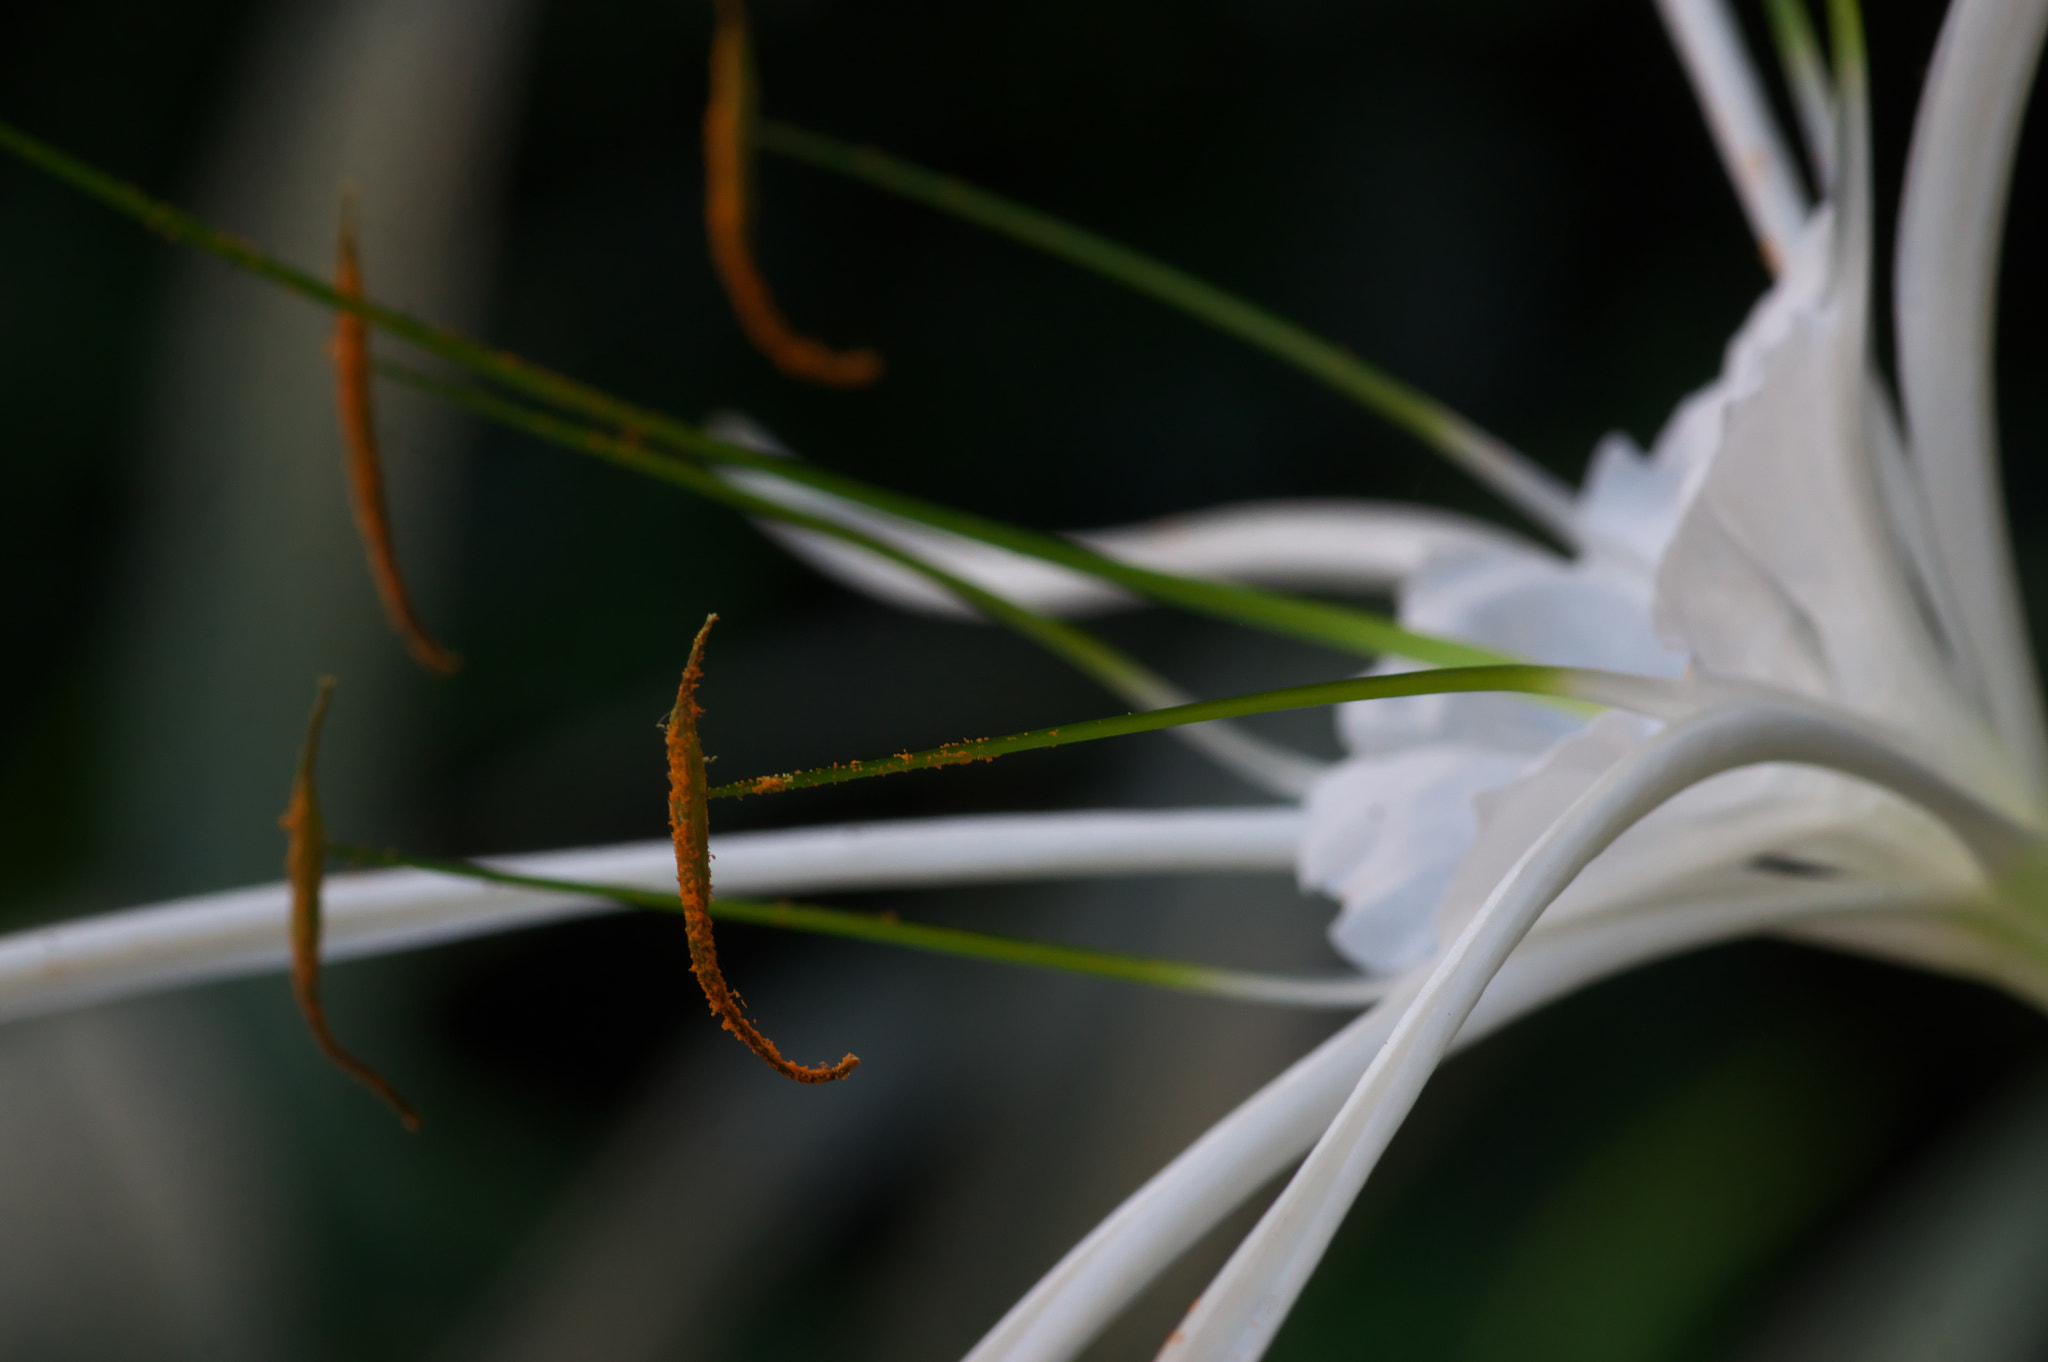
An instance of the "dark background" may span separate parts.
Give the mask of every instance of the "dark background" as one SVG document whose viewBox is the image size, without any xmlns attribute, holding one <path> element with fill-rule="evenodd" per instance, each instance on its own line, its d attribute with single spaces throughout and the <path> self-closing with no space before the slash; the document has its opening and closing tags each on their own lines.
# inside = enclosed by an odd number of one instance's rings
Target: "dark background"
<svg viewBox="0 0 2048 1362">
<path fill-rule="evenodd" d="M 1721 348 L 1767 281 L 1651 6 L 1636 0 L 949 4 L 770 0 L 755 6 L 767 111 L 958 174 L 1147 250 L 1357 349 L 1573 478 L 1607 429 L 1649 440 L 1678 398 L 1716 373 Z M 698 144 L 708 6 L 560 0 L 542 6 L 527 65 L 483 334 L 598 385 L 693 419 L 724 405 L 758 414 L 811 459 L 921 495 L 1046 529 L 1108 524 L 1247 498 L 1328 494 L 1418 500 L 1508 518 L 1437 457 L 1311 382 L 1142 299 L 907 204 L 771 159 L 761 168 L 763 266 L 799 326 L 887 354 L 887 379 L 852 396 L 792 385 L 743 343 L 704 260 Z M 1673 1358 L 1748 1356 L 1954 1143 L 2032 1083 L 2048 1037 L 2033 1014 L 1978 987 L 1762 943 L 1671 962 L 1591 990 L 1456 1060 L 1431 1089 L 1283 1336 L 1277 1356 Z M 663 775 L 653 733 L 695 620 L 722 613 L 709 736 L 734 776 L 1120 709 L 1011 637 L 892 615 L 808 574 L 727 512 L 499 433 L 473 432 L 461 461 L 458 534 L 437 616 L 470 665 L 445 687 L 419 679 L 410 814 L 381 833 L 422 852 L 473 853 L 661 836 Z M 680 1053 L 722 1045 L 678 967 L 676 924 L 648 917 L 559 927 L 335 971 L 345 1015 L 435 1121 L 408 1144 L 299 1041 L 278 979 L 207 989 L 266 1134 L 289 1147 L 288 1290 L 265 1306 L 295 1357 L 455 1356 L 563 1195 Z M 107 877 L 103 790 L 125 779 L 107 721 L 111 634 L 129 592 L 152 383 L 177 254 L 19 166 L 0 165 L 0 579 L 9 584 L 0 685 L 0 908 L 11 925 L 201 886 Z M 262 3 L 10 2 L 0 13 L 0 116 L 172 199 L 190 200 L 266 10 Z M 831 1229 L 778 1261 L 738 1320 L 661 1356 L 883 1356 L 863 1300 L 917 1288 L 888 1277 L 900 1205 L 932 1203 L 933 1168 L 973 1166 L 973 1126 L 949 1121 L 947 1092 L 1002 1056 L 1000 1029 L 985 1053 L 941 1049 L 919 1118 L 930 1139 L 855 1170 Z M 721 810 L 721 826 L 1208 796 L 1175 748 L 1146 741 Z M 2000 359 L 2010 501 L 2028 600 L 2046 602 L 2040 263 L 2048 177 L 2037 135 L 2022 148 L 2005 281 Z M 1112 638 L 1217 692 L 1331 675 L 1344 661 L 1213 627 L 1140 615 L 1108 626 Z M 1871 7 L 1879 185 L 1891 203 L 1939 4 Z M 728 967 L 742 981 L 900 969 L 978 989 L 991 966 L 878 964 L 873 952 L 727 930 Z M 908 911 L 1012 929 L 1071 926 L 1028 897 L 903 898 Z M 1020 1030 L 1117 984 L 1009 983 Z M 17 1356 L 186 1356 L 172 1330 L 125 1354 L 76 1336 Z M 991 1322 L 978 1303 L 933 1335 L 939 1357 Z M 1084 1140 L 1030 1174 L 1057 1184 L 1097 1153 Z M 1234 1026 L 1223 1005 L 1172 1002 L 1159 1017 Z M 1035 1249 L 987 1297 L 1012 1297 L 1048 1259 Z M 1316 905 L 1302 904 L 1286 929 L 1314 949 Z M 1327 745 L 1321 719 L 1275 730 Z M 1117 1340 L 1116 1355 L 1144 1353 L 1158 1329 Z"/>
</svg>

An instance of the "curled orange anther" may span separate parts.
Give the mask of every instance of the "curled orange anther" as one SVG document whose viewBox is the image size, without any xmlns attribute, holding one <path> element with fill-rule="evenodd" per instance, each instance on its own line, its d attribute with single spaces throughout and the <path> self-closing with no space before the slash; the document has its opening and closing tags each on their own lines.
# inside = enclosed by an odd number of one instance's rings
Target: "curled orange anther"
<svg viewBox="0 0 2048 1362">
<path fill-rule="evenodd" d="M 295 998 L 316 1044 L 332 1063 L 365 1086 L 389 1105 L 409 1132 L 418 1132 L 421 1117 L 379 1073 L 344 1049 L 334 1037 L 326 1019 L 320 991 L 321 907 L 325 838 L 315 781 L 320 736 L 335 684 L 333 677 L 322 677 L 292 784 L 290 803 L 278 823 L 289 835 L 285 869 L 292 893 L 291 941 L 291 980 Z"/>
<path fill-rule="evenodd" d="M 717 958 L 709 907 L 712 898 L 705 765 L 696 722 L 701 713 L 694 696 L 702 675 L 703 650 L 717 615 L 710 615 L 695 638 L 665 730 L 670 774 L 669 806 L 679 888 L 693 970 L 713 1014 L 758 1057 L 785 1076 L 802 1083 L 824 1083 L 847 1077 L 861 1062 L 850 1052 L 834 1065 L 810 1067 L 791 1062 L 744 1016 L 742 1005 L 722 975 Z"/>
<path fill-rule="evenodd" d="M 883 358 L 870 348 L 839 352 L 794 330 L 777 307 L 753 257 L 751 245 L 751 130 L 756 92 L 749 34 L 743 0 L 717 0 L 717 17 L 711 50 L 709 98 L 704 123 L 706 178 L 706 223 L 713 261 L 744 331 L 755 346 L 788 375 L 828 386 L 850 388 L 866 386 L 881 376 Z"/>
<path fill-rule="evenodd" d="M 436 675 L 451 675 L 461 667 L 460 657 L 437 642 L 421 622 L 397 565 L 387 509 L 372 404 L 368 326 L 364 318 L 346 310 L 338 315 L 330 346 L 337 382 L 337 402 L 347 450 L 346 460 L 354 518 L 386 617 L 416 662 Z M 347 298 L 361 299 L 363 290 L 351 195 L 344 194 L 339 232 L 335 290 Z"/>
</svg>

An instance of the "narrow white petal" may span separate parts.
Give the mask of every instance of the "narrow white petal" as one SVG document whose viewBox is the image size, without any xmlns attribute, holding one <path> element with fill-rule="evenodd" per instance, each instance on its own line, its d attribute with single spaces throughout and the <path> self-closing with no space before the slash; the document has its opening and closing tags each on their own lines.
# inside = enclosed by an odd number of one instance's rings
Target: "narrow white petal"
<svg viewBox="0 0 2048 1362">
<path fill-rule="evenodd" d="M 733 897 L 1157 873 L 1290 871 L 1301 826 L 1296 809 L 1263 808 L 1084 812 L 909 820 L 726 835 L 713 839 L 717 889 Z M 0 1020 L 39 1014 L 140 993 L 281 969 L 287 964 L 288 889 L 271 884 L 79 919 L 0 937 Z M 339 960 L 387 953 L 616 909 L 604 900 L 523 890 L 406 868 L 331 876 L 325 894 L 326 956 Z M 490 859 L 490 866 L 518 873 L 662 891 L 675 887 L 674 849 L 665 841 Z"/>
<path fill-rule="evenodd" d="M 862 507 L 830 494 L 758 471 L 728 468 L 719 475 L 759 497 L 856 530 L 1024 608 L 1044 614 L 1086 614 L 1138 604 L 1137 598 L 1086 574 Z M 760 527 L 797 557 L 850 586 L 912 611 L 978 621 L 981 614 L 938 583 L 904 565 L 827 535 L 766 521 Z M 1298 799 L 1329 766 L 1223 719 L 1169 730 L 1172 736 L 1260 790 L 1289 799 Z M 1290 507 L 1250 507 L 1250 534 L 1236 535 L 1237 508 L 1215 513 L 1216 535 L 1177 536 L 1168 523 L 1166 541 L 1199 550 L 1235 545 L 1275 558 L 1278 526 L 1286 520 Z M 1194 698 L 1158 677 L 1140 670 L 1098 679 L 1136 706 L 1157 709 L 1187 703 Z M 759 452 L 792 457 L 765 428 L 735 412 L 716 415 L 708 428 L 716 438 Z M 1144 526 L 1136 530 L 1099 532 L 1098 537 L 1124 535 L 1143 541 L 1154 530 Z M 1429 543 L 1429 533 L 1418 530 L 1410 535 L 1412 552 Z M 1455 518 L 1423 511 L 1418 518 L 1453 522 Z M 1405 508 L 1386 508 L 1388 517 L 1401 520 Z M 1334 532 L 1325 536 L 1332 544 L 1343 537 Z M 1443 531 L 1456 539 L 1455 527 Z"/>
<path fill-rule="evenodd" d="M 1998 987 L 2039 1007 L 2048 1010 L 2048 935 L 2024 917 L 1985 912 L 1897 909 L 1891 912 L 1875 906 L 1873 910 L 1785 926 L 1783 933 L 1795 939 L 1968 979 Z"/>
<path fill-rule="evenodd" d="M 1136 1191 L 1036 1284 L 971 1351 L 966 1362 L 1069 1362 L 1166 1267 L 1315 1142 L 1386 1039 L 1420 981 L 1413 977 L 1397 983 L 1378 1009 L 1356 1020 L 1252 1096 Z M 1590 982 L 1663 957 L 1786 924 L 1855 910 L 1910 907 L 1915 900 L 1864 884 L 1803 884 L 1737 896 L 1677 902 L 1550 929 L 1540 925 L 1507 961 L 1459 1032 L 1455 1046 L 1460 1049 Z"/>
<path fill-rule="evenodd" d="M 1424 506 L 1332 499 L 1244 503 L 1179 515 L 1135 527 L 1077 532 L 1071 537 L 1105 555 L 1164 572 L 1225 579 L 1279 589 L 1363 593 L 1387 592 L 1432 560 L 1448 554 L 1517 546 L 1524 541 L 1502 529 L 1458 514 Z"/>
<path fill-rule="evenodd" d="M 1255 1362 L 1270 1343 L 1373 1167 L 1441 1058 L 1508 957 L 1552 901 L 1596 855 L 1647 813 L 1677 793 L 1721 772 L 1766 761 L 1792 761 L 1829 767 L 1885 786 L 1930 808 L 1992 865 L 2000 866 L 2035 845 L 2032 836 L 1866 729 L 1798 706 L 1755 703 L 1715 711 L 1676 728 L 1647 745 L 1590 790 L 1524 855 L 1438 963 L 1307 1160 L 1167 1342 L 1160 1356 L 1173 1362 Z"/>
<path fill-rule="evenodd" d="M 1437 555 L 1521 544 L 1515 535 L 1470 517 L 1426 507 L 1338 499 L 1252 502 L 1179 515 L 1142 525 L 1072 532 L 1069 539 L 1110 557 L 1157 571 L 1285 589 L 1385 593 Z M 752 470 L 729 470 L 722 476 L 766 499 L 856 528 L 1034 611 L 1074 618 L 1141 605 L 1137 596 L 1082 572 L 861 507 L 821 491 Z M 841 583 L 903 609 L 955 618 L 979 619 L 973 610 L 919 574 L 854 546 L 802 529 L 767 523 L 762 528 L 800 558 Z M 716 415 L 708 429 L 714 437 L 760 452 L 787 456 L 791 453 L 760 425 L 734 412 Z"/>
<path fill-rule="evenodd" d="M 1865 381 L 1865 429 L 1881 500 L 1896 543 L 1903 552 L 1917 602 L 1921 607 L 1962 692 L 1988 709 L 1988 690 L 1982 671 L 1983 661 L 1971 646 L 1963 608 L 1937 550 L 1930 517 L 1917 469 L 1908 454 L 1898 417 L 1876 372 L 1867 370 Z"/>
<path fill-rule="evenodd" d="M 1955 770 L 2017 808 L 2023 797 L 2010 752 L 2001 752 L 1952 672 L 1915 591 L 1887 513 L 1872 445 L 1867 344 L 1870 211 L 1867 107 L 1859 87 L 1843 91 L 1844 154 L 1838 204 L 1819 212 L 1795 246 L 1785 275 L 1730 348 L 1729 366 L 1713 398 L 1676 419 L 1711 421 L 1718 401 L 1720 433 L 1657 575 L 1658 626 L 1710 673 L 1751 679 L 1841 704 L 1929 738 Z"/>
<path fill-rule="evenodd" d="M 1157 571 L 1290 590 L 1375 594 L 1388 592 L 1424 563 L 1441 554 L 1517 543 L 1508 533 L 1452 513 L 1394 504 L 1328 499 L 1240 504 L 1180 515 L 1138 526 L 1073 532 L 1067 537 L 1104 555 Z M 752 493 L 860 528 L 1029 609 L 1066 617 L 1081 617 L 1136 607 L 1143 602 L 1123 589 L 1072 569 L 878 514 L 765 475 L 734 474 Z M 973 620 L 980 617 L 930 581 L 895 563 L 811 531 L 773 524 L 762 526 L 794 555 L 843 584 L 903 609 Z"/>
<path fill-rule="evenodd" d="M 1436 948 L 1435 910 L 1477 831 L 1474 795 L 1516 778 L 1527 758 L 1461 744 L 1435 744 L 1347 762 L 1313 788 L 1304 806 L 1305 822 L 1297 873 L 1304 888 L 1323 891 L 1344 905 L 1329 930 L 1331 945 L 1360 968 L 1380 975 L 1398 972 L 1426 960 Z"/>
<path fill-rule="evenodd" d="M 1402 626 L 1429 634 L 1462 639 L 1534 662 L 1659 678 L 1677 677 L 1686 659 L 1663 644 L 1650 624 L 1648 570 L 1597 556 L 1570 563 L 1527 547 L 1444 555 L 1406 580 L 1399 596 Z M 1542 701 L 1509 694 L 1467 693 L 1419 696 L 1346 704 L 1337 708 L 1338 733 L 1349 750 L 1369 755 L 1451 741 L 1534 757 L 1584 725 L 1582 717 Z M 1676 485 L 1650 490 L 1661 478 L 1628 462 L 1614 441 L 1607 441 L 1601 515 L 1588 515 L 1588 530 L 1619 521 L 1629 505 L 1669 503 L 1675 521 L 1679 495 Z M 1385 660 L 1372 670 L 1381 674 L 1410 668 L 1406 663 Z M 1636 543 L 1644 548 L 1656 540 L 1654 527 Z"/>
<path fill-rule="evenodd" d="M 1591 552 L 1626 558 L 1630 567 L 1653 570 L 1678 522 L 1686 495 L 1685 471 L 1678 461 L 1648 458 L 1629 436 L 1615 431 L 1602 439 L 1596 447 L 1586 473 L 1580 507 Z"/>
<path fill-rule="evenodd" d="M 1890 886 L 1916 899 L 1945 900 L 1985 893 L 1985 878 L 1975 858 L 1948 827 L 1921 808 L 1877 786 L 1814 767 L 1773 764 L 1724 773 L 1685 790 L 1648 814 L 1599 855 L 1547 909 L 1542 922 L 1555 926 L 1677 896 L 1737 898 L 1778 887 L 1788 873 L 1840 883 Z M 1580 796 L 1651 738 L 1652 726 L 1626 714 L 1606 714 L 1523 775 L 1475 800 L 1480 830 L 1444 893 L 1435 918 L 1438 935 L 1447 940 L 1461 930 L 1517 861 Z M 1317 835 L 1311 818 L 1303 847 Z"/>
<path fill-rule="evenodd" d="M 1994 722 L 2032 780 L 2036 801 L 2048 759 L 2036 672 L 2013 576 L 1998 468 L 1992 361 L 1995 290 L 2012 162 L 2048 19 L 2045 0 L 1953 0 L 1928 73 L 1908 158 L 1897 244 L 1896 289 L 1898 366 L 1911 447 L 1918 466 L 1937 554 L 1963 611 L 1963 643 L 1977 656 Z"/>
<path fill-rule="evenodd" d="M 1722 0 L 1658 0 L 1658 7 L 1700 101 L 1716 145 L 1767 263 L 1774 272 L 1780 269 L 1808 211 L 1791 156 L 1778 129 L 1736 25 Z"/>
</svg>

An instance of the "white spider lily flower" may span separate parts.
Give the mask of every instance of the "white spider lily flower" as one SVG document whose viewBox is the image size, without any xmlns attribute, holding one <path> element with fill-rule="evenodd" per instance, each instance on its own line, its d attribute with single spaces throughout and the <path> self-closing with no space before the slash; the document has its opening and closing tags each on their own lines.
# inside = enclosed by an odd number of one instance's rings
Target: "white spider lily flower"
<svg viewBox="0 0 2048 1362">
<path fill-rule="evenodd" d="M 1900 233 L 1900 371 L 1910 445 L 1874 368 L 1870 318 L 1872 207 L 1860 30 L 1852 6 L 1835 4 L 1836 89 L 1807 125 L 1841 140 L 1818 155 L 1831 198 L 1809 212 L 1727 17 L 1716 0 L 1668 0 L 1664 8 L 1777 280 L 1729 345 L 1721 376 L 1681 405 L 1646 456 L 1618 436 L 1600 447 L 1577 509 L 1582 548 L 1568 561 L 1526 545 L 1448 537 L 1381 567 L 1398 583 L 1402 625 L 1551 663 L 1732 683 L 1727 701 L 1671 726 L 1619 713 L 1587 721 L 1520 696 L 1444 695 L 1351 705 L 1338 720 L 1351 756 L 1310 789 L 1298 870 L 1303 882 L 1342 900 L 1332 942 L 1363 968 L 1393 975 L 1388 999 L 1214 1129 L 1078 1246 L 973 1352 L 973 1362 L 1066 1359 L 1169 1259 L 1312 1143 L 1308 1161 L 1168 1342 L 1161 1357 L 1243 1360 L 1262 1353 L 1427 1076 L 1446 1049 L 1606 970 L 1709 939 L 1769 929 L 1992 981 L 2048 1007 L 2048 934 L 2020 900 L 2038 874 L 2044 765 L 2037 683 L 2021 629 L 1995 484 L 1988 372 L 1990 302 L 2007 174 L 2048 4 L 1957 0 L 1946 23 L 1917 126 Z M 1105 606 L 996 551 L 938 543 L 957 570 L 1045 609 Z M 906 574 L 811 543 L 807 555 L 877 593 L 929 608 Z M 1136 558 L 1158 530 L 1092 535 Z M 1219 554 L 1179 570 L 1230 573 Z"/>
<path fill-rule="evenodd" d="M 1200 746 L 1288 803 L 1263 809 L 1024 816 L 745 836 L 720 842 L 722 885 L 771 892 L 1171 870 L 1282 868 L 1340 902 L 1331 940 L 1365 975 L 1336 986 L 1348 1002 L 1381 1001 L 1216 1125 L 1077 1245 L 975 1348 L 969 1362 L 1065 1362 L 1170 1262 L 1304 1153 L 1296 1175 L 1165 1346 L 1174 1362 L 1248 1362 L 1263 1352 L 1394 1132 L 1442 1055 L 1589 981 L 1680 949 L 1772 931 L 1991 981 L 2048 1009 L 2048 935 L 2029 890 L 2048 882 L 2048 744 L 2000 516 L 1989 373 L 1991 303 L 2010 160 L 2048 16 L 2048 0 L 1955 0 L 1930 70 L 1910 154 L 1897 261 L 1899 414 L 1877 373 L 1871 337 L 1872 201 L 1861 35 L 1852 0 L 1832 0 L 1835 81 L 1817 88 L 1815 54 L 1793 52 L 1799 104 L 1828 197 L 1811 208 L 1721 0 L 1659 0 L 1775 280 L 1728 346 L 1720 376 L 1681 404 L 1646 454 L 1618 435 L 1597 449 L 1583 492 L 1543 521 L 1570 530 L 1569 558 L 1442 511 L 1351 502 L 1272 503 L 1072 536 L 1098 552 L 1150 569 L 1276 586 L 1395 592 L 1404 626 L 1548 664 L 1600 669 L 1611 701 L 1638 685 L 1654 713 L 1582 711 L 1505 693 L 1421 696 L 1341 707 L 1337 725 L 1350 756 L 1330 768 L 1211 724 Z M 0 1016 L 279 965 L 285 902 L 275 886 L 0 938 Z M 1046 614 L 1088 614 L 1136 603 L 1120 589 L 1077 571 L 860 506 L 751 467 L 721 475 L 759 497 L 850 527 L 957 577 Z M 390 950 L 592 909 L 594 901 L 394 872 L 337 881 L 330 941 L 341 955 Z M 915 610 L 969 612 L 905 566 L 809 530 L 771 527 L 797 553 L 850 584 Z M 671 878 L 665 846 L 530 857 L 510 869 L 653 887 Z M 1330 989 L 1258 983 L 1268 1001 L 1329 999 Z M 717 433 L 755 450 L 774 448 L 765 433 L 728 419 Z M 1149 680 L 1125 688 L 1139 704 L 1174 702 Z M 1498 451 L 1507 483 L 1547 486 Z"/>
<path fill-rule="evenodd" d="M 1905 217 L 1950 216 L 1979 254 L 1966 262 L 1928 227 L 1902 241 L 1901 278 L 1920 278 L 1932 252 L 1963 278 L 1964 298 L 1941 308 L 1958 335 L 1901 352 L 1913 446 L 1904 454 L 1872 367 L 1870 166 L 1860 31 L 1852 5 L 1834 5 L 1840 143 L 1831 198 L 1783 245 L 1764 237 L 1783 272 L 1733 342 L 1720 379 L 1683 405 L 1657 443 L 1647 470 L 1666 495 L 1642 498 L 1639 542 L 1655 546 L 1634 611 L 1612 609 L 1600 631 L 1555 627 L 1540 645 L 1557 649 L 1666 647 L 1703 675 L 1756 683 L 1807 701 L 1790 709 L 1738 700 L 1656 734 L 1648 723 L 1611 716 L 1564 740 L 1480 802 L 1472 835 L 1446 834 L 1393 876 L 1360 876 L 1375 860 L 1365 800 L 1384 799 L 1386 756 L 1366 753 L 1312 794 L 1303 873 L 1345 894 L 1336 939 L 1369 965 L 1413 965 L 1414 996 L 1308 1160 L 1169 1341 L 1161 1357 L 1249 1359 L 1263 1352 L 1416 1093 L 1525 934 L 1538 924 L 1665 911 L 1671 903 L 1768 893 L 1789 878 L 1832 881 L 1843 893 L 1806 930 L 1836 944 L 1993 979 L 2042 1003 L 2042 934 L 2008 876 L 2031 880 L 2040 844 L 2040 715 L 1985 467 L 1990 453 L 1984 333 L 2002 200 L 2008 164 L 2045 7 L 1957 0 L 1928 86 Z M 1630 579 L 1602 566 L 1597 545 L 1567 571 L 1467 566 L 1445 587 L 1424 574 L 1403 616 L 1448 613 L 1473 632 L 1568 625 L 1593 579 Z M 1507 746 L 1471 741 L 1453 701 L 1442 702 L 1433 740 L 1500 760 Z M 1957 464 L 1977 474 L 1971 516 L 1929 514 Z M 1986 600 L 1959 588 L 1950 565 L 1957 553 L 2001 586 Z M 1926 147 L 1959 123 L 1980 137 L 1946 149 L 1973 169 L 1953 172 Z M 1929 403 L 1964 411 L 1932 439 L 1919 414 Z M 1350 868 L 1336 851 L 1348 828 L 1366 834 L 1367 854 Z M 1611 450 L 1586 493 L 1595 502 L 1622 455 Z M 1446 892 L 1424 910 L 1412 885 L 1440 877 Z M 1710 61 L 1675 22 L 1696 73 Z M 1973 372 L 1949 358 L 1959 349 L 1981 361 Z M 1797 929 L 1806 914 L 1792 909 L 1776 925 Z M 1458 593 L 1460 575 L 1490 583 Z M 1450 841 L 1464 852 L 1446 874 Z"/>
</svg>

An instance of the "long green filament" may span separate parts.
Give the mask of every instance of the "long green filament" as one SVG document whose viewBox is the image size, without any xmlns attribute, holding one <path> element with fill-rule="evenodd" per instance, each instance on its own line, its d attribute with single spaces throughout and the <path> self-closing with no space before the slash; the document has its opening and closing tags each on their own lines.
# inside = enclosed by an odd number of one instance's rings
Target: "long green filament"
<svg viewBox="0 0 2048 1362">
<path fill-rule="evenodd" d="M 1347 396 L 1456 463 L 1568 545 L 1576 547 L 1583 537 L 1572 492 L 1554 475 L 1428 395 L 1302 327 L 1175 268 L 1040 211 L 868 147 L 856 146 L 785 123 L 765 119 L 755 128 L 759 148 L 895 193 L 1078 265 L 1175 308 L 1265 352 Z"/>
<path fill-rule="evenodd" d="M 708 908 L 713 919 L 864 941 L 962 958 L 1092 976 L 1205 995 L 1257 999 L 1262 995 L 1283 995 L 1290 984 L 1306 982 L 1253 972 L 904 921 L 892 917 L 789 902 L 714 898 Z M 327 850 L 360 864 L 408 867 L 531 890 L 577 894 L 670 913 L 680 911 L 675 895 L 604 884 L 522 875 L 464 861 L 424 857 L 331 843 Z"/>
<path fill-rule="evenodd" d="M 806 789 L 893 774 L 992 760 L 1006 755 L 1161 730 L 1208 721 L 1356 701 L 1463 692 L 1512 692 L 1545 697 L 1577 698 L 1580 669 L 1522 665 L 1435 669 L 1311 684 L 1086 721 L 999 737 L 949 743 L 937 748 L 741 780 L 714 787 L 708 794 L 714 799 Z"/>
<path fill-rule="evenodd" d="M 1436 666 L 1488 665 L 1509 660 L 1488 649 L 1405 630 L 1382 617 L 1306 599 L 1153 572 L 1098 555 L 1053 536 L 1041 536 L 875 490 L 795 460 L 734 449 L 746 458 L 725 459 L 948 531 L 1074 567 L 1192 610 L 1370 656 L 1389 654 Z M 574 422 L 467 385 L 450 383 L 398 364 L 381 362 L 379 373 L 508 427 L 583 454 L 594 456 L 758 515 L 839 538 L 911 568 L 1076 661 L 1090 653 L 1082 668 L 1120 691 L 1139 666 L 1072 625 L 1030 612 L 868 535 L 734 488 L 692 461 L 652 451 L 640 441 Z"/>
<path fill-rule="evenodd" d="M 623 401 L 584 384 L 361 297 L 347 297 L 320 279 L 276 260 L 253 247 L 0 121 L 0 147 L 172 241 L 191 245 L 324 306 L 362 316 L 373 324 L 488 381 L 610 427 L 610 433 L 560 424 L 549 428 L 574 433 L 574 446 L 593 453 L 592 440 L 656 448 L 725 464 L 755 468 L 930 527 L 1056 563 L 1119 584 L 1160 603 L 1368 656 L 1390 653 L 1433 665 L 1465 665 L 1501 659 L 1483 650 L 1402 630 L 1381 616 L 1280 593 L 1174 576 L 1126 565 L 1059 538 L 950 510 L 785 459 L 727 445 L 672 417 Z M 647 473 L 671 461 L 613 459 Z"/>
</svg>

